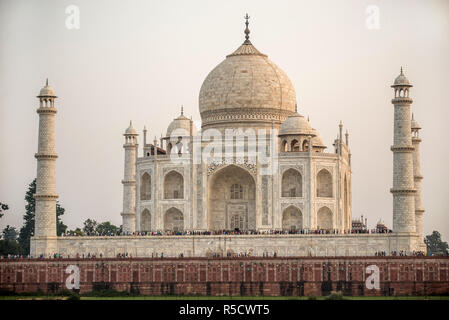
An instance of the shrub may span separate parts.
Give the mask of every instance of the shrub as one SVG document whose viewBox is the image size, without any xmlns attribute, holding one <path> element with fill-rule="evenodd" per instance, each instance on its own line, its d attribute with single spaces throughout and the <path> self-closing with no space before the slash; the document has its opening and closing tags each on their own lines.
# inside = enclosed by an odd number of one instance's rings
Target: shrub
<svg viewBox="0 0 449 320">
<path fill-rule="evenodd" d="M 341 291 L 337 291 L 339 292 L 332 292 L 328 297 L 327 295 L 326 300 L 344 300 L 344 297 Z"/>
</svg>

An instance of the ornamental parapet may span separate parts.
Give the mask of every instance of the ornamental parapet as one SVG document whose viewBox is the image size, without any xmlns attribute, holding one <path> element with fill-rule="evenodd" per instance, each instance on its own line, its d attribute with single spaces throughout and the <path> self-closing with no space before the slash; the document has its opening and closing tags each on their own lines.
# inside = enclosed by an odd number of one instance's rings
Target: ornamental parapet
<svg viewBox="0 0 449 320">
<path fill-rule="evenodd" d="M 52 107 L 40 107 L 35 111 L 39 114 L 55 114 L 57 113 L 57 109 Z"/>
<path fill-rule="evenodd" d="M 415 175 L 414 178 L 414 180 L 422 180 L 423 178 L 423 176 L 421 175 Z"/>
<path fill-rule="evenodd" d="M 33 197 L 37 200 L 56 200 L 59 196 L 56 194 L 34 194 Z"/>
<path fill-rule="evenodd" d="M 413 194 L 417 192 L 417 190 L 412 188 L 395 188 L 397 189 L 391 188 L 390 191 L 391 193 L 396 194 Z"/>
<path fill-rule="evenodd" d="M 394 104 L 409 104 L 413 103 L 413 100 L 411 98 L 407 97 L 397 97 L 395 98 L 394 98 L 390 101 Z"/>
<path fill-rule="evenodd" d="M 412 146 L 391 146 L 391 151 L 396 152 L 403 152 L 405 153 L 414 151 L 416 149 Z"/>
<path fill-rule="evenodd" d="M 127 149 L 131 149 L 139 147 L 138 146 L 138 144 L 125 143 L 123 146 L 123 148 Z"/>
<path fill-rule="evenodd" d="M 133 216 L 136 214 L 133 212 L 121 212 L 121 214 L 120 212 L 121 216 Z"/>
<path fill-rule="evenodd" d="M 59 156 L 55 153 L 36 153 L 35 156 L 35 158 L 39 160 L 43 159 L 50 160 L 56 160 L 58 157 Z"/>
</svg>

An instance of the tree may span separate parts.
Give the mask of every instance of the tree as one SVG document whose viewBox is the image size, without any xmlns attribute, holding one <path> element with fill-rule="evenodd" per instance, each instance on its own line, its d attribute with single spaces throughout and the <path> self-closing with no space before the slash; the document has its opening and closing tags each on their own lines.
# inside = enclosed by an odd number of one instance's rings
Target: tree
<svg viewBox="0 0 449 320">
<path fill-rule="evenodd" d="M 36 192 L 36 178 L 30 184 L 25 196 L 26 204 L 25 209 L 24 220 L 24 224 L 20 230 L 18 239 L 19 243 L 22 248 L 24 254 L 30 254 L 30 238 L 34 235 L 35 221 L 35 202 L 34 195 Z M 65 209 L 57 202 L 56 205 L 57 227 L 57 235 L 60 236 L 68 228 L 62 221 L 60 217 L 65 213 Z"/>
<path fill-rule="evenodd" d="M 67 232 L 71 234 L 69 235 L 83 236 L 85 235 L 83 231 L 79 228 L 74 229 L 76 230 L 70 230 Z"/>
<path fill-rule="evenodd" d="M 0 240 L 0 256 L 5 255 L 19 255 L 21 252 L 21 248 L 18 242 L 14 240 L 15 241 L 5 240 Z"/>
<path fill-rule="evenodd" d="M 18 233 L 15 227 L 10 227 L 8 224 L 4 230 L 3 229 L 2 235 L 4 240 L 15 241 L 17 240 Z"/>
<path fill-rule="evenodd" d="M 97 234 L 102 235 L 107 235 L 108 233 L 112 234 L 116 234 L 119 230 L 119 229 L 117 226 L 113 225 L 108 221 L 107 221 L 100 224 L 96 227 L 96 230 Z"/>
<path fill-rule="evenodd" d="M 433 231 L 431 235 L 426 236 L 426 237 L 424 241 L 427 247 L 427 251 L 432 254 L 435 255 L 448 255 L 449 251 L 448 250 L 449 246 L 447 242 L 443 242 L 441 238 L 441 234 L 437 231 Z"/>
<path fill-rule="evenodd" d="M 1 202 L 0 203 L 0 218 L 3 217 L 4 214 L 1 212 L 8 210 L 9 208 L 9 206 L 8 205 Z"/>
<path fill-rule="evenodd" d="M 83 224 L 84 224 L 83 231 L 86 235 L 90 236 L 95 235 L 96 229 L 98 225 L 98 224 L 95 220 L 91 219 L 87 219 Z"/>
</svg>

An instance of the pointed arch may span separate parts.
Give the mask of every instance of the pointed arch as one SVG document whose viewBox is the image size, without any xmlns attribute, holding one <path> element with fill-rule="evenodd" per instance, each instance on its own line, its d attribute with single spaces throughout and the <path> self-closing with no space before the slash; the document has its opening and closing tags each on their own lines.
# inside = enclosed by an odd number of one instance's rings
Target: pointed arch
<svg viewBox="0 0 449 320">
<path fill-rule="evenodd" d="M 333 196 L 333 188 L 332 177 L 331 173 L 327 170 L 326 169 L 322 169 L 318 172 L 317 176 L 316 185 L 317 186 L 316 193 L 317 197 L 325 197 L 332 198 Z"/>
<path fill-rule="evenodd" d="M 169 171 L 164 177 L 164 199 L 183 199 L 184 197 L 183 193 L 184 189 L 184 180 L 182 175 L 178 172 L 174 170 Z"/>
<path fill-rule="evenodd" d="M 281 191 L 282 197 L 302 197 L 302 177 L 301 173 L 297 170 L 290 168 L 285 171 L 282 176 L 282 183 L 281 185 L 282 189 Z"/>
<path fill-rule="evenodd" d="M 149 210 L 148 209 L 144 209 L 141 214 L 140 225 L 141 223 L 140 230 L 143 231 L 147 231 L 145 232 L 151 231 L 151 215 Z"/>
<path fill-rule="evenodd" d="M 317 227 L 318 229 L 327 230 L 332 230 L 333 228 L 333 216 L 332 212 L 327 206 L 323 206 L 318 210 L 317 215 Z"/>
<path fill-rule="evenodd" d="M 302 213 L 300 209 L 292 205 L 288 206 L 283 212 L 282 219 L 282 229 L 285 230 L 301 230 L 303 227 L 303 217 Z"/>
<path fill-rule="evenodd" d="M 288 144 L 286 140 L 283 140 L 281 144 L 281 152 L 288 152 Z"/>
<path fill-rule="evenodd" d="M 175 232 L 184 230 L 184 220 L 182 212 L 178 209 L 174 207 L 169 208 L 164 215 L 164 230 L 167 231 L 175 231 Z"/>
<path fill-rule="evenodd" d="M 292 139 L 291 146 L 291 150 L 292 152 L 296 152 L 300 151 L 300 145 L 298 141 L 299 140 L 294 139 L 293 141 Z"/>
<path fill-rule="evenodd" d="M 302 151 L 307 152 L 309 149 L 309 143 L 307 139 L 306 138 L 303 142 L 302 147 Z"/>
<path fill-rule="evenodd" d="M 151 176 L 146 172 L 141 176 L 140 185 L 140 200 L 151 200 Z"/>
</svg>

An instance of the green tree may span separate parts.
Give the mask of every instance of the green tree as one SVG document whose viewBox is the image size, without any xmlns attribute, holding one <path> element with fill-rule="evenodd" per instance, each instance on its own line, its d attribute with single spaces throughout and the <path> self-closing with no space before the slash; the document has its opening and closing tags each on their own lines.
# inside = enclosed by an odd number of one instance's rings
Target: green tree
<svg viewBox="0 0 449 320">
<path fill-rule="evenodd" d="M 119 227 L 116 226 L 112 224 L 108 221 L 107 221 L 100 224 L 96 227 L 96 232 L 100 235 L 107 235 L 108 233 L 115 234 L 119 231 Z"/>
<path fill-rule="evenodd" d="M 10 255 L 8 254 L 15 255 L 19 255 L 21 252 L 21 248 L 19 244 L 15 239 L 14 241 L 8 240 L 0 240 L 0 256 L 5 255 Z"/>
<path fill-rule="evenodd" d="M 449 253 L 448 249 L 449 247 L 447 242 L 443 242 L 441 238 L 441 234 L 437 231 L 433 231 L 431 235 L 426 236 L 426 237 L 424 241 L 427 247 L 427 251 L 432 254 L 435 255 L 448 255 Z"/>
<path fill-rule="evenodd" d="M 1 212 L 8 210 L 9 208 L 9 206 L 8 205 L 1 202 L 0 203 L 0 218 L 3 217 L 4 214 Z"/>
<path fill-rule="evenodd" d="M 83 224 L 84 224 L 83 231 L 86 235 L 95 235 L 96 229 L 98 225 L 98 224 L 95 220 L 91 219 L 87 219 Z"/>
<path fill-rule="evenodd" d="M 79 228 L 74 229 L 76 230 L 70 230 L 68 231 L 71 235 L 84 236 L 84 232 Z"/>
<path fill-rule="evenodd" d="M 8 224 L 4 230 L 3 229 L 2 235 L 4 240 L 15 241 L 17 240 L 18 233 L 15 227 L 10 227 Z"/>
<path fill-rule="evenodd" d="M 19 243 L 22 248 L 24 254 L 30 254 L 30 238 L 34 235 L 35 221 L 35 202 L 34 195 L 36 192 L 36 178 L 30 184 L 25 196 L 26 206 L 25 204 L 24 224 L 20 230 L 18 239 Z M 68 227 L 62 222 L 61 217 L 65 212 L 64 208 L 60 206 L 59 201 L 56 204 L 57 228 L 57 235 L 60 236 Z"/>
</svg>

